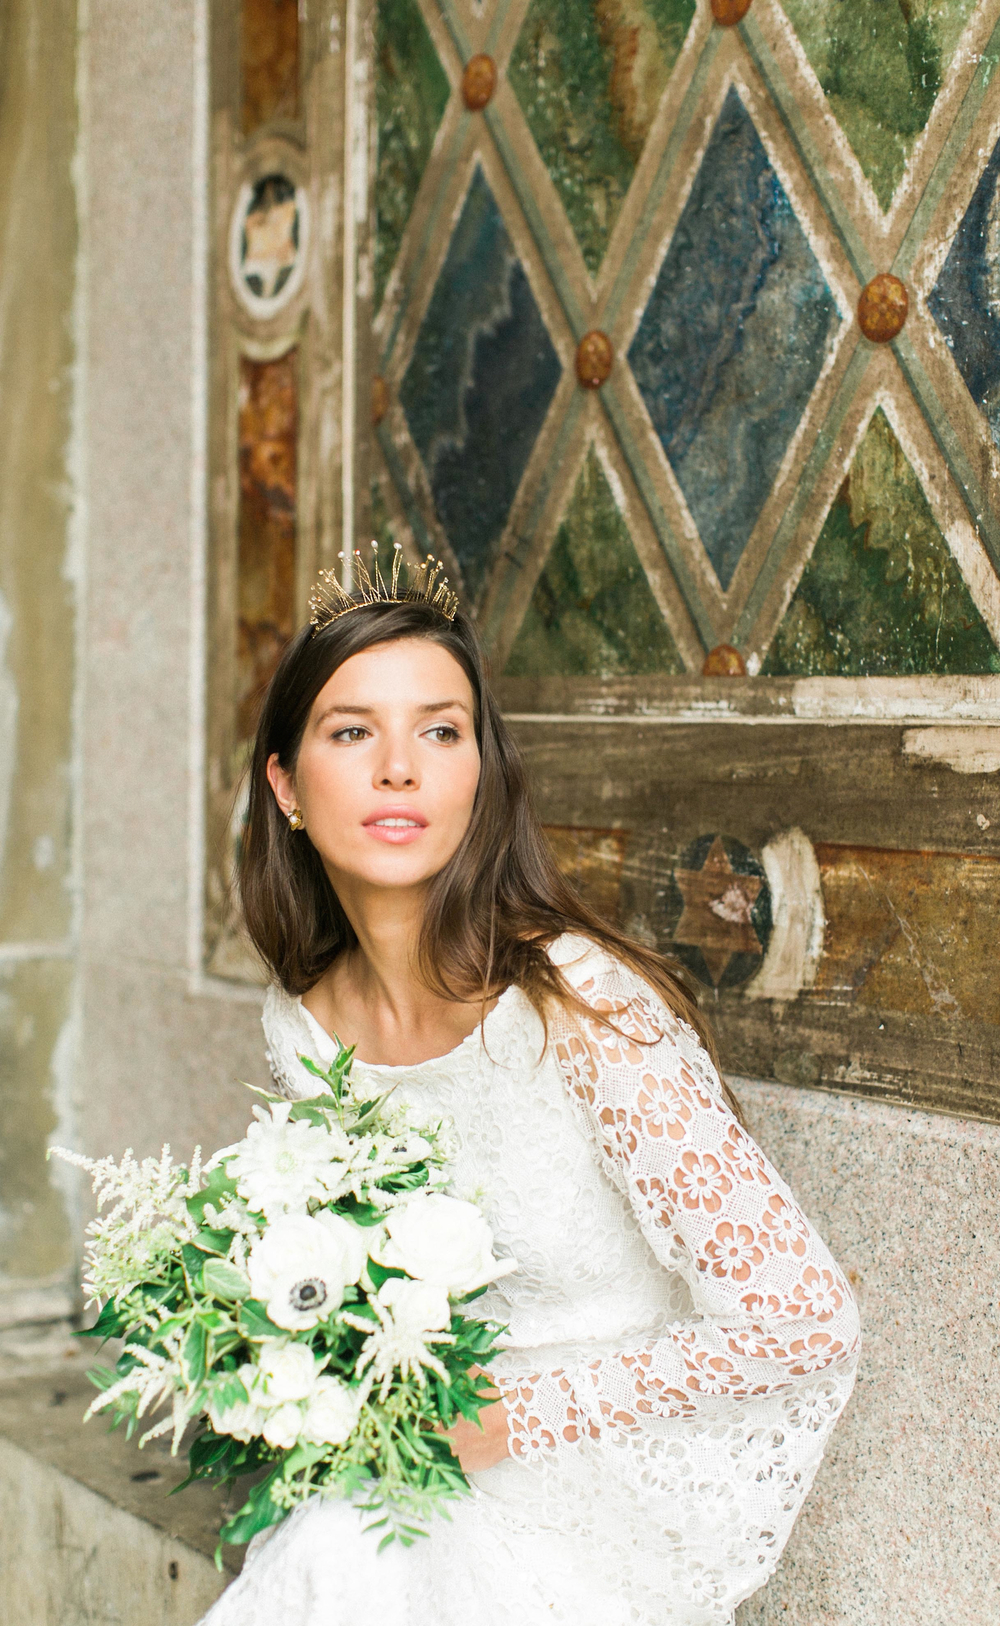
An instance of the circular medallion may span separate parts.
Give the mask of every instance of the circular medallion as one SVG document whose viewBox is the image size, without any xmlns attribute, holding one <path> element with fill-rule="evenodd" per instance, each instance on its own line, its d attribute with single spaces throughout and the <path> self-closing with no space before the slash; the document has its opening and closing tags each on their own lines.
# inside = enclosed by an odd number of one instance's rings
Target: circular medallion
<svg viewBox="0 0 1000 1626">
<path fill-rule="evenodd" d="M 772 931 L 771 893 L 763 867 L 750 849 L 736 839 L 714 833 L 698 837 L 680 856 L 658 900 L 662 913 L 656 934 L 662 948 L 681 962 L 702 983 L 712 988 L 737 987 L 749 981 L 760 968 Z"/>
<path fill-rule="evenodd" d="M 382 421 L 388 411 L 390 402 L 389 389 L 385 379 L 376 374 L 372 379 L 371 396 L 371 419 L 373 426 L 377 427 Z"/>
<path fill-rule="evenodd" d="M 579 383 L 586 389 L 599 389 L 611 374 L 614 358 L 613 348 L 607 336 L 598 329 L 589 332 L 580 340 L 576 355 L 576 370 Z"/>
<path fill-rule="evenodd" d="M 749 11 L 752 0 L 711 0 L 711 7 L 714 20 L 721 26 L 729 27 L 738 24 Z"/>
<path fill-rule="evenodd" d="M 496 87 L 497 75 L 495 62 L 488 54 L 477 54 L 470 59 L 464 71 L 462 81 L 462 94 L 466 107 L 471 111 L 481 111 L 490 103 Z"/>
<path fill-rule="evenodd" d="M 703 664 L 702 675 L 706 677 L 742 677 L 747 675 L 747 669 L 743 658 L 739 651 L 729 644 L 720 644 L 709 652 Z"/>
<path fill-rule="evenodd" d="M 908 314 L 908 295 L 904 283 L 890 272 L 876 275 L 865 287 L 859 299 L 857 310 L 858 321 L 864 336 L 874 343 L 886 343 L 896 338 L 902 329 Z"/>
<path fill-rule="evenodd" d="M 255 317 L 268 318 L 287 306 L 300 288 L 304 273 L 306 245 L 307 207 L 304 191 L 284 174 L 271 173 L 241 187 L 230 230 L 230 270 L 233 286 L 243 306 Z"/>
</svg>

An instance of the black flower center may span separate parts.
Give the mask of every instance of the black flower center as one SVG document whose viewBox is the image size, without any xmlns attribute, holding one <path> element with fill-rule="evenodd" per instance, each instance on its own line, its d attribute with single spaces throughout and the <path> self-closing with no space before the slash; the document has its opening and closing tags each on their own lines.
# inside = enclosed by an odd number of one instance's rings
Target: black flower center
<svg viewBox="0 0 1000 1626">
<path fill-rule="evenodd" d="M 311 1311 L 321 1307 L 328 1297 L 326 1285 L 320 1278 L 309 1278 L 296 1283 L 291 1290 L 290 1299 L 292 1308 L 298 1311 Z"/>
</svg>

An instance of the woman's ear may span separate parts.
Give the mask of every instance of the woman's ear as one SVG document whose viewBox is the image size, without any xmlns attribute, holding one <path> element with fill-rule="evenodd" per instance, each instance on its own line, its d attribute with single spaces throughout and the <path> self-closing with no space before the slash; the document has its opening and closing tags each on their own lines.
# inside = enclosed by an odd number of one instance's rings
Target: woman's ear
<svg viewBox="0 0 1000 1626">
<path fill-rule="evenodd" d="M 278 756 L 275 752 L 269 757 L 266 768 L 266 774 L 281 812 L 286 816 L 290 815 L 297 805 L 294 783 L 294 776 L 281 766 Z"/>
</svg>

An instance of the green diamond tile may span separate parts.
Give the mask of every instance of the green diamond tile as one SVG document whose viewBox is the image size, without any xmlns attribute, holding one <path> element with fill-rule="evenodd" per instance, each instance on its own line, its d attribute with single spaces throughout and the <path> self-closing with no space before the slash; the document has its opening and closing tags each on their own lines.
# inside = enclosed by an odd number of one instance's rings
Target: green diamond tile
<svg viewBox="0 0 1000 1626">
<path fill-rule="evenodd" d="M 591 449 L 509 657 L 505 672 L 515 676 L 584 675 L 603 677 L 683 672 L 683 663 L 657 605 L 598 458 Z"/>
<path fill-rule="evenodd" d="M 559 192 L 590 272 L 597 272 L 660 100 L 695 13 L 695 0 L 532 0 L 509 64 L 508 76 L 547 168 Z"/>
<path fill-rule="evenodd" d="M 765 662 L 763 673 L 774 676 L 952 674 L 1000 673 L 1000 655 L 974 603 L 932 513 L 918 479 L 881 408 L 874 415 L 848 475 L 834 503 Z"/>
<path fill-rule="evenodd" d="M 917 138 L 923 130 L 952 63 L 958 39 L 976 7 L 976 0 L 781 0 L 828 100 L 884 210 L 888 208 Z"/>
<path fill-rule="evenodd" d="M 378 152 L 375 187 L 376 215 L 374 266 L 376 305 L 380 304 L 449 96 L 449 84 L 415 0 L 378 0 L 375 21 L 375 94 Z"/>
</svg>

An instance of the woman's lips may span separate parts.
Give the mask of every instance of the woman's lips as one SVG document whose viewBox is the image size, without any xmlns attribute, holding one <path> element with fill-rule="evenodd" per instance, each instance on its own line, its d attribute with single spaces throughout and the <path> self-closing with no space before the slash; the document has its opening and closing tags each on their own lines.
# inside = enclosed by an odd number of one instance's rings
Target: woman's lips
<svg viewBox="0 0 1000 1626">
<path fill-rule="evenodd" d="M 417 839 L 426 827 L 427 821 L 423 816 L 411 811 L 386 810 L 373 815 L 364 822 L 364 827 L 375 839 L 394 845 L 408 844 Z"/>
</svg>

